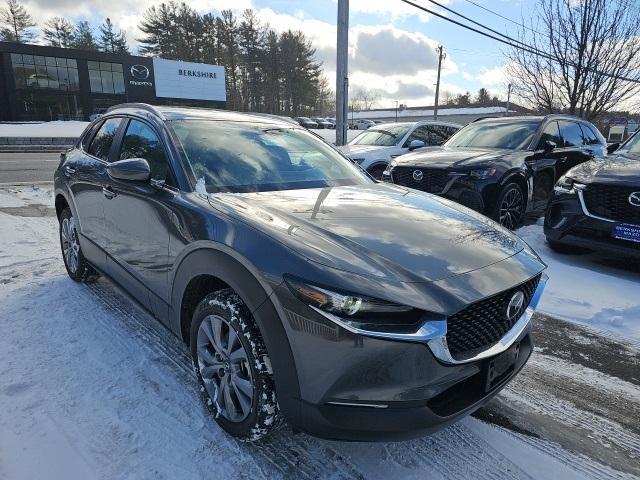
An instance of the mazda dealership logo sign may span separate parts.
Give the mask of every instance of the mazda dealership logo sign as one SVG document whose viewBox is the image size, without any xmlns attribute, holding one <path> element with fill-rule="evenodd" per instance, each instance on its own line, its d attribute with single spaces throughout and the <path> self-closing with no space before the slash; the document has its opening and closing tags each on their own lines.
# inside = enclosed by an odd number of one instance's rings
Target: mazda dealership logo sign
<svg viewBox="0 0 640 480">
<path fill-rule="evenodd" d="M 150 77 L 150 72 L 148 68 L 143 65 L 138 64 L 131 66 L 130 71 L 132 77 L 138 80 L 146 80 Z"/>
<path fill-rule="evenodd" d="M 628 200 L 631 205 L 636 207 L 640 207 L 640 192 L 633 192 L 629 195 Z"/>
</svg>

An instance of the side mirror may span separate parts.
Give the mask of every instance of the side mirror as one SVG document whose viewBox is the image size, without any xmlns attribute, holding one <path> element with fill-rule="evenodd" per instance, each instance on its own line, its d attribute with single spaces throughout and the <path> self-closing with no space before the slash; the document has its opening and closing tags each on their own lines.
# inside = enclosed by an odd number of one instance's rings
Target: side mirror
<svg viewBox="0 0 640 480">
<path fill-rule="evenodd" d="M 543 145 L 543 150 L 545 153 L 549 153 L 556 149 L 557 148 L 557 144 L 554 142 L 547 140 L 546 140 Z"/>
<path fill-rule="evenodd" d="M 151 172 L 148 162 L 142 158 L 133 158 L 116 161 L 107 166 L 107 172 L 109 176 L 115 179 L 127 181 L 138 181 L 145 182 L 150 180 Z"/>
<path fill-rule="evenodd" d="M 612 143 L 607 145 L 607 153 L 610 154 L 614 153 L 620 146 L 620 143 L 618 142 L 614 143 Z"/>
<path fill-rule="evenodd" d="M 421 140 L 417 140 L 417 139 L 411 141 L 408 147 L 409 151 L 412 151 L 416 149 L 421 148 L 425 146 L 425 142 Z"/>
</svg>

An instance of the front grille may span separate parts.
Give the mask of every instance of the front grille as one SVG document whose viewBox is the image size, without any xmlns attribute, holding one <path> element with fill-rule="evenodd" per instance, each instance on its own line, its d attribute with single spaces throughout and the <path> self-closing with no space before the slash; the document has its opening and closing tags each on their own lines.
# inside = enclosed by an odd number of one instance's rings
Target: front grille
<svg viewBox="0 0 640 480">
<path fill-rule="evenodd" d="M 587 209 L 591 214 L 618 222 L 625 223 L 636 224 L 640 225 L 640 207 L 629 204 L 629 197 L 631 193 L 640 191 L 640 187 L 629 187 L 598 184 L 590 184 L 583 192 L 583 196 Z"/>
<path fill-rule="evenodd" d="M 413 167 L 397 166 L 391 171 L 392 179 L 395 184 L 401 185 L 431 193 L 442 193 L 446 185 L 451 178 L 446 170 Z M 422 171 L 422 180 L 414 180 L 414 171 Z"/>
<path fill-rule="evenodd" d="M 447 319 L 447 332 L 446 339 L 449 350 L 454 359 L 459 360 L 464 359 L 470 352 L 488 349 L 501 339 L 514 325 L 529 304 L 542 276 L 538 275 L 523 284 L 470 305 Z M 524 293 L 525 298 L 522 310 L 510 320 L 507 316 L 507 308 L 512 297 L 519 289 Z"/>
</svg>

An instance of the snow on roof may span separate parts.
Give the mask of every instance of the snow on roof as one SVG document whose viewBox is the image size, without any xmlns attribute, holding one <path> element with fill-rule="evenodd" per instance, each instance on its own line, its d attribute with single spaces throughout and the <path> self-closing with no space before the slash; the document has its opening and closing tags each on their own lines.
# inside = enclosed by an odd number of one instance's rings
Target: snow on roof
<svg viewBox="0 0 640 480">
<path fill-rule="evenodd" d="M 502 106 L 492 106 L 490 107 L 467 107 L 445 108 L 438 108 L 438 115 L 488 115 L 503 114 L 506 112 L 506 108 Z M 387 110 L 372 110 L 349 113 L 349 119 L 353 114 L 353 118 L 364 118 L 371 119 L 395 117 L 396 113 L 396 109 L 389 109 Z M 434 112 L 432 108 L 426 109 L 418 109 L 408 109 L 398 110 L 398 119 L 404 118 L 423 117 L 433 116 Z M 516 112 L 510 109 L 509 112 Z"/>
</svg>

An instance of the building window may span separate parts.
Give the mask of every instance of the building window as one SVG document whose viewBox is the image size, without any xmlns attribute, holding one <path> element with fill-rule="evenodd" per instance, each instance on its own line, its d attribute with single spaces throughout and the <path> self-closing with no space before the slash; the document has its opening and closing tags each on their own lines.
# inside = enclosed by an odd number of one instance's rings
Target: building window
<svg viewBox="0 0 640 480">
<path fill-rule="evenodd" d="M 105 62 L 89 61 L 88 65 L 91 93 L 118 94 L 125 94 L 125 88 L 122 64 Z"/>
<path fill-rule="evenodd" d="M 49 89 L 74 92 L 79 91 L 79 85 L 77 64 L 75 59 L 72 59 L 12 53 L 11 58 L 16 87 L 30 89 Z"/>
</svg>

